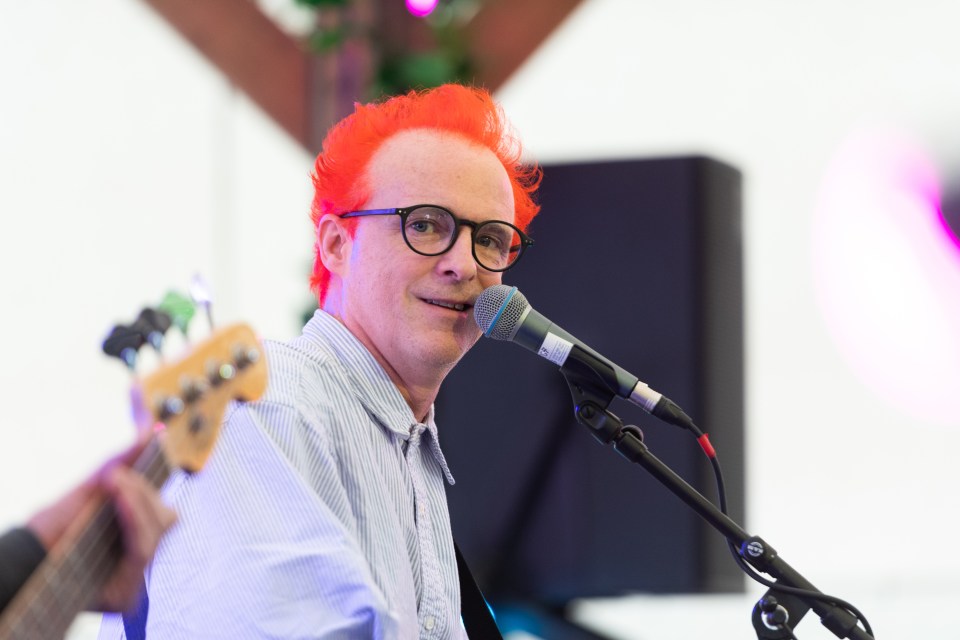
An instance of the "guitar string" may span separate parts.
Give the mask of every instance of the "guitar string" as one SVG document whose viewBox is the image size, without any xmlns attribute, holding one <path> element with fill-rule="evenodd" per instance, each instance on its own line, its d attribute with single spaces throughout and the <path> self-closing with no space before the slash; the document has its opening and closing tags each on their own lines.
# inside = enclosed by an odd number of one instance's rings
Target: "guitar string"
<svg viewBox="0 0 960 640">
<path fill-rule="evenodd" d="M 123 550 L 113 551 L 120 538 L 121 533 L 112 504 L 107 501 L 98 508 L 87 527 L 77 539 L 74 548 L 81 551 L 73 557 L 67 556 L 61 564 L 44 565 L 41 577 L 44 584 L 35 589 L 37 593 L 29 599 L 34 600 L 42 598 L 44 590 L 54 592 L 55 582 L 65 582 L 56 578 L 65 570 L 71 570 L 80 581 L 85 577 L 92 584 L 101 585 L 117 562 Z M 170 471 L 156 437 L 152 437 L 132 467 L 146 477 L 155 487 L 159 487 L 169 475 Z M 67 611 L 71 617 L 63 621 L 70 623 L 77 612 L 90 603 L 90 594 L 75 589 L 72 594 L 66 594 L 66 601 L 59 599 L 55 611 L 61 618 Z M 36 617 L 50 612 L 40 607 L 31 606 L 28 611 Z M 85 566 L 89 566 L 86 576 L 76 573 Z M 54 598 L 47 598 L 47 608 L 52 607 Z M 45 615 L 44 620 L 49 622 L 51 618 Z M 99 540 L 100 545 L 93 544 Z"/>
<path fill-rule="evenodd" d="M 101 585 L 119 561 L 123 549 L 116 549 L 121 533 L 113 504 L 106 502 L 99 507 L 91 518 L 90 523 L 78 537 L 74 547 L 81 552 L 72 556 L 65 556 L 60 563 L 46 565 L 38 577 L 38 582 L 33 594 L 25 594 L 25 606 L 41 599 L 44 591 L 57 595 L 57 586 L 62 592 L 64 585 L 75 582 L 61 579 L 66 571 L 78 581 Z M 67 627 L 77 612 L 88 606 L 93 595 L 88 591 L 74 589 L 58 598 L 46 598 L 46 607 L 28 607 L 27 612 L 33 616 L 33 621 L 41 626 L 53 624 L 56 631 Z M 160 486 L 170 472 L 154 437 L 132 466 L 156 487 Z"/>
<path fill-rule="evenodd" d="M 44 581 L 49 591 L 55 591 L 54 587 L 59 585 L 62 592 L 64 585 L 85 581 L 89 584 L 100 586 L 105 582 L 110 572 L 117 564 L 122 550 L 117 548 L 120 537 L 120 530 L 113 505 L 108 502 L 100 506 L 87 527 L 78 539 L 76 545 L 81 553 L 65 557 L 63 564 L 50 566 L 44 573 Z M 47 608 L 35 607 L 33 611 L 35 616 L 45 615 L 38 622 L 42 623 L 51 619 L 69 625 L 76 613 L 89 605 L 93 596 L 90 590 L 73 589 L 57 599 L 47 598 Z M 155 446 L 141 455 L 134 467 L 142 467 L 142 471 L 153 483 L 158 471 L 162 472 L 164 466 L 162 457 Z M 73 580 L 56 579 L 66 572 L 70 572 Z M 147 464 L 141 463 L 148 456 Z M 160 469 L 153 468 L 160 462 Z M 54 607 L 53 616 L 49 610 Z"/>
<path fill-rule="evenodd" d="M 62 590 L 69 581 L 56 580 L 58 573 L 67 570 L 74 572 L 78 581 L 85 577 L 95 585 L 102 585 L 121 557 L 122 549 L 114 550 L 120 540 L 121 531 L 113 504 L 106 502 L 99 507 L 91 518 L 90 523 L 78 537 L 74 547 L 81 552 L 75 556 L 65 555 L 60 563 L 45 564 L 39 573 L 37 586 L 32 589 L 25 589 L 22 608 L 26 608 L 40 622 L 39 616 L 43 613 L 48 624 L 51 620 L 49 608 L 54 605 L 53 598 L 48 598 L 47 609 L 30 606 L 33 600 L 41 599 L 44 590 L 53 592 L 58 585 Z M 152 437 L 132 467 L 143 475 L 158 489 L 169 475 L 170 469 L 160 449 L 157 437 Z M 73 594 L 67 593 L 66 600 L 57 600 L 52 618 L 54 622 L 61 622 L 69 626 L 76 612 L 81 610 L 91 602 L 92 594 L 74 588 Z M 85 575 L 77 572 L 88 566 Z M 5 618 L 4 627 L 14 618 Z"/>
<path fill-rule="evenodd" d="M 76 606 L 77 599 L 87 596 L 87 592 L 80 589 L 65 592 L 65 585 L 73 584 L 76 579 L 85 578 L 90 582 L 91 575 L 85 576 L 79 573 L 80 563 L 77 558 L 82 558 L 88 545 L 99 537 L 107 548 L 115 543 L 114 536 L 107 536 L 107 526 L 110 520 L 103 515 L 106 511 L 104 503 L 98 507 L 84 529 L 73 544 L 74 549 L 79 550 L 80 554 L 54 557 L 50 563 L 45 563 L 25 587 L 19 608 L 27 610 L 19 615 L 19 625 L 22 627 L 30 621 L 50 631 L 58 631 L 68 623 L 67 615 L 73 616 L 72 612 L 81 608 Z M 17 607 L 15 603 L 11 606 L 10 619 L 14 625 L 17 619 Z M 95 564 L 91 569 L 95 570 L 99 568 Z M 64 577 L 74 578 L 66 581 Z"/>
<path fill-rule="evenodd" d="M 118 563 L 122 553 L 122 548 L 118 548 L 121 532 L 113 505 L 108 502 L 101 506 L 91 521 L 91 525 L 81 536 L 82 541 L 78 541 L 78 548 L 82 546 L 81 553 L 68 559 L 67 567 L 79 582 L 85 578 L 88 583 L 101 586 Z M 167 474 L 166 465 L 154 438 L 134 465 L 154 486 L 159 486 Z M 75 589 L 68 593 L 67 602 L 60 600 L 57 607 L 59 612 L 69 612 L 71 622 L 75 612 L 83 609 L 90 604 L 94 594 Z"/>
<path fill-rule="evenodd" d="M 27 610 L 19 616 L 19 627 L 22 628 L 32 623 L 41 629 L 46 629 L 45 636 L 66 629 L 76 612 L 84 607 L 83 598 L 89 598 L 89 590 L 79 589 L 67 590 L 65 585 L 72 585 L 77 581 L 97 584 L 97 572 L 103 573 L 102 562 L 96 562 L 88 573 L 81 573 L 82 563 L 76 560 L 77 556 L 66 555 L 44 565 L 25 590 L 21 608 Z M 105 533 L 104 505 L 98 508 L 84 532 L 76 539 L 75 548 L 84 551 L 90 540 L 100 538 L 105 546 L 109 548 L 115 543 L 115 537 Z M 16 607 L 11 607 L 11 620 L 16 621 Z"/>
</svg>

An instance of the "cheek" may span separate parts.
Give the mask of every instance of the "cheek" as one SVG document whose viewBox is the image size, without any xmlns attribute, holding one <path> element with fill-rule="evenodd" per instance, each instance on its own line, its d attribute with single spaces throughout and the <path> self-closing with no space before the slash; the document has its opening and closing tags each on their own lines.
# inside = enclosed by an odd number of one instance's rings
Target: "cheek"
<svg viewBox="0 0 960 640">
<path fill-rule="evenodd" d="M 355 278 L 358 288 L 364 290 L 369 296 L 385 298 L 392 287 L 374 286 L 395 282 L 402 266 L 397 257 L 389 258 L 391 252 L 371 240 L 367 242 L 356 242 L 350 257 L 350 272 Z"/>
</svg>

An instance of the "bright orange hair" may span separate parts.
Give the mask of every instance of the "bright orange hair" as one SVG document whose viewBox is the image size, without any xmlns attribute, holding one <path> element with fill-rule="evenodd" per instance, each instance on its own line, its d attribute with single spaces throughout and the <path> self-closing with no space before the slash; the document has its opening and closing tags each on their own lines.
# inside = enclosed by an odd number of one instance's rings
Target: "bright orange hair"
<svg viewBox="0 0 960 640">
<path fill-rule="evenodd" d="M 502 110 L 487 91 L 455 84 L 448 84 L 432 89 L 394 97 L 383 102 L 364 105 L 356 104 L 354 113 L 340 121 L 328 133 L 316 161 L 312 178 L 315 192 L 311 208 L 311 218 L 315 228 L 324 214 L 339 215 L 362 208 L 370 196 L 370 189 L 365 180 L 366 170 L 373 155 L 386 140 L 397 133 L 408 129 L 427 128 L 459 134 L 468 140 L 492 151 L 502 163 L 512 184 L 515 206 L 515 224 L 525 231 L 540 208 L 532 198 L 540 183 L 541 171 L 537 165 L 524 165 L 521 160 L 522 148 Z M 331 274 L 322 262 L 315 238 L 315 261 L 310 283 L 322 306 Z"/>
</svg>

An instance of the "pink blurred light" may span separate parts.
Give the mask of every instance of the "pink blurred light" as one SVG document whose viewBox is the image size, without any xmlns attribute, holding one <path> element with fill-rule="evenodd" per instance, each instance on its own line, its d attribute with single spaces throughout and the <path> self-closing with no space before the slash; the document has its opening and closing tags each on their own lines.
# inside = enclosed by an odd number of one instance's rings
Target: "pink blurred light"
<svg viewBox="0 0 960 640">
<path fill-rule="evenodd" d="M 898 132 L 875 129 L 853 133 L 837 150 L 825 175 L 818 200 L 813 241 L 813 259 L 818 300 L 827 328 L 846 364 L 881 400 L 906 414 L 935 423 L 954 426 L 960 424 L 955 397 L 960 385 L 960 280 L 960 245 L 942 217 L 939 179 L 933 162 L 921 147 Z"/>
<path fill-rule="evenodd" d="M 950 225 L 941 207 L 938 208 L 939 216 L 939 222 L 943 232 L 952 242 L 955 248 L 960 252 L 960 238 Z"/>
<path fill-rule="evenodd" d="M 406 7 L 411 14 L 418 17 L 424 17 L 432 13 L 437 6 L 439 0 L 406 0 Z"/>
</svg>

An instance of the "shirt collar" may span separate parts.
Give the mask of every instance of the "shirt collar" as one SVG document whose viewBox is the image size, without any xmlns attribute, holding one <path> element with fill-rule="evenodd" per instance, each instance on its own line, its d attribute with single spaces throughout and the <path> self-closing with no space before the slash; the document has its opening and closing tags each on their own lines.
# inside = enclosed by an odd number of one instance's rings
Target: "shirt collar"
<svg viewBox="0 0 960 640">
<path fill-rule="evenodd" d="M 343 365 L 357 399 L 384 427 L 402 440 L 409 440 L 413 428 L 422 428 L 430 434 L 428 447 L 432 452 L 450 484 L 454 481 L 439 445 L 437 429 L 434 419 L 434 405 L 430 407 L 424 423 L 419 423 L 400 391 L 370 352 L 338 319 L 318 308 L 303 330 L 303 337 L 326 346 Z"/>
</svg>

